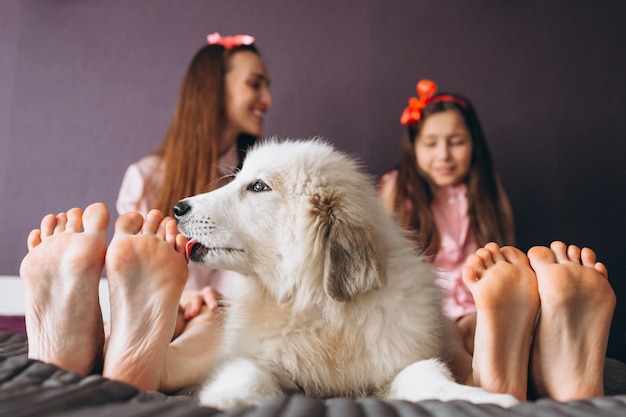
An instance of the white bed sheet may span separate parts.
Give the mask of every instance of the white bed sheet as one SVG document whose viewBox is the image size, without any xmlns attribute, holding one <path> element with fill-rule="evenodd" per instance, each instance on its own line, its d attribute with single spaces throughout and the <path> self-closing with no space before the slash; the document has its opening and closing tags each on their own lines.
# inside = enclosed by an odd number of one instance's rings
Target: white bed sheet
<svg viewBox="0 0 626 417">
<path fill-rule="evenodd" d="M 17 276 L 6 276 L 0 276 L 0 315 L 11 316 L 25 315 L 25 308 L 23 290 L 21 279 Z M 106 279 L 102 278 L 99 286 L 100 302 L 104 321 L 107 322 L 110 316 L 110 310 L 108 292 L 108 287 Z"/>
</svg>

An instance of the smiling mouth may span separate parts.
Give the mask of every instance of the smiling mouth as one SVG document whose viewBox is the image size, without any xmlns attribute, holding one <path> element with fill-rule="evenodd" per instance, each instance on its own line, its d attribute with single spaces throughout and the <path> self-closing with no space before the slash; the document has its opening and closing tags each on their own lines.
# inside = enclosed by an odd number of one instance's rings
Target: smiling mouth
<svg viewBox="0 0 626 417">
<path fill-rule="evenodd" d="M 452 168 L 439 168 L 434 171 L 438 173 L 441 175 L 448 175 L 453 172 L 454 172 L 454 169 Z"/>
<path fill-rule="evenodd" d="M 198 261 L 200 260 L 210 252 L 224 251 L 227 252 L 237 252 L 242 253 L 245 251 L 242 249 L 226 247 L 209 247 L 205 246 L 200 243 L 195 239 L 189 239 L 185 247 L 185 253 L 187 261 L 191 260 Z"/>
</svg>

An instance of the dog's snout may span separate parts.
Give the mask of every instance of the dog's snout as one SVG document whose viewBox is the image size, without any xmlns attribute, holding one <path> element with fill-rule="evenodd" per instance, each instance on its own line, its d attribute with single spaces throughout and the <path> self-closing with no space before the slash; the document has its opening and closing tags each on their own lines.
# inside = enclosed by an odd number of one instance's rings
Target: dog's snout
<svg viewBox="0 0 626 417">
<path fill-rule="evenodd" d="M 185 200 L 181 200 L 174 205 L 173 210 L 173 214 L 176 219 L 179 220 L 191 211 L 191 205 L 187 202 Z"/>
</svg>

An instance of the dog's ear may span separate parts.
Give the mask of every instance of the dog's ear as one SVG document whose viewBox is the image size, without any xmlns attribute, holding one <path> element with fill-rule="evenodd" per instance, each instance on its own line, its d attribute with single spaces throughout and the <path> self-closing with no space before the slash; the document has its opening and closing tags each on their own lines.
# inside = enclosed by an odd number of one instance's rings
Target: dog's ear
<svg viewBox="0 0 626 417">
<path fill-rule="evenodd" d="M 323 284 L 326 294 L 334 300 L 342 302 L 350 301 L 354 297 L 359 294 L 370 290 L 377 289 L 386 284 L 386 257 L 385 248 L 375 230 L 375 225 L 367 223 L 365 219 L 353 213 L 348 213 L 342 209 L 341 204 L 335 198 L 318 196 L 314 200 L 321 234 L 323 235 L 324 253 L 324 263 Z M 350 219 L 350 214 L 356 217 Z"/>
</svg>

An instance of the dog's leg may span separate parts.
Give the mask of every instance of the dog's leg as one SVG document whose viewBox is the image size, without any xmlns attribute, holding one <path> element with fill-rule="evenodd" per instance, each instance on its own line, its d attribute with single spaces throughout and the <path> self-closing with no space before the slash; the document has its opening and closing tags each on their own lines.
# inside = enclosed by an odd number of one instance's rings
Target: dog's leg
<svg viewBox="0 0 626 417">
<path fill-rule="evenodd" d="M 402 370 L 393 380 L 386 399 L 399 399 L 414 402 L 429 399 L 434 399 L 443 401 L 458 400 L 464 400 L 474 403 L 491 403 L 506 407 L 511 407 L 519 402 L 512 395 L 504 394 L 489 393 L 480 388 L 463 385 L 455 382 L 449 369 L 441 362 L 435 359 L 430 359 L 417 362 Z"/>
<path fill-rule="evenodd" d="M 284 396 L 284 391 L 273 375 L 267 370 L 262 368 L 247 359 L 238 359 L 224 365 L 203 387 L 199 394 L 199 400 L 201 404 L 223 410 L 229 410 L 238 406 L 251 405 L 257 405 L 268 399 Z"/>
</svg>

